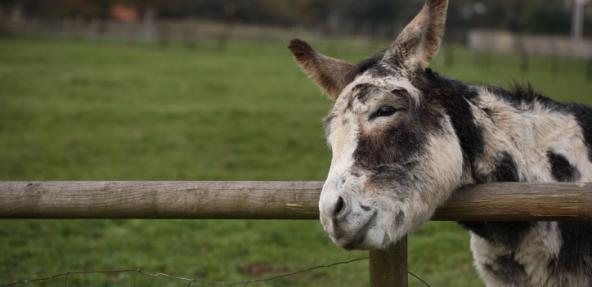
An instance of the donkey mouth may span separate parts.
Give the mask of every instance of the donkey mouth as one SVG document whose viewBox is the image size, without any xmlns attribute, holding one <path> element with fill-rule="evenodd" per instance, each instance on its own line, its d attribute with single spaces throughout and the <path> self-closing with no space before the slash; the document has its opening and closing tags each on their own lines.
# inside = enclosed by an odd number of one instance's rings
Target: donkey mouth
<svg viewBox="0 0 592 287">
<path fill-rule="evenodd" d="M 363 243 L 366 237 L 368 230 L 372 228 L 375 224 L 377 213 L 375 210 L 368 220 L 354 235 L 346 244 L 342 245 L 343 248 L 347 250 L 352 250 L 359 246 L 359 245 Z"/>
</svg>

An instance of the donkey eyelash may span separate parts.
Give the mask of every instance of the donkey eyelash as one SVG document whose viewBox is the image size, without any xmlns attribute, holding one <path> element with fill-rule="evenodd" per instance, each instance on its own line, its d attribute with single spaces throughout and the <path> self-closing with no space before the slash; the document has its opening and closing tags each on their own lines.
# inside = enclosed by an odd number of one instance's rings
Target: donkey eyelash
<svg viewBox="0 0 592 287">
<path fill-rule="evenodd" d="M 370 115 L 369 120 L 372 120 L 376 118 L 383 117 L 388 117 L 393 115 L 399 111 L 401 110 L 391 106 L 381 106 L 380 108 Z"/>
<path fill-rule="evenodd" d="M 407 95 L 408 92 L 405 89 L 401 88 L 397 88 L 392 90 L 391 89 L 390 93 L 396 95 L 403 96 Z"/>
</svg>

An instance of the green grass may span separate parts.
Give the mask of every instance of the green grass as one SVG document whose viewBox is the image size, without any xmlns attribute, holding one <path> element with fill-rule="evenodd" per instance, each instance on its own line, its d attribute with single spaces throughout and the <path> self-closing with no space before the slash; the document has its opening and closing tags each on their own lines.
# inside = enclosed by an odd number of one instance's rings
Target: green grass
<svg viewBox="0 0 592 287">
<path fill-rule="evenodd" d="M 0 180 L 323 180 L 330 160 L 322 135 L 321 120 L 331 105 L 296 67 L 283 43 L 233 43 L 224 51 L 198 46 L 195 50 L 173 45 L 165 49 L 150 45 L 129 45 L 70 41 L 0 38 Z M 334 246 L 323 233 L 319 223 L 310 221 L 95 220 L 1 220 L 0 225 L 0 283 L 18 279 L 27 279 L 68 271 L 129 267 L 212 280 L 235 281 L 269 276 L 310 266 L 367 255 L 363 252 L 346 252 Z M 527 77 L 521 76 L 516 56 L 492 55 L 490 69 L 473 66 L 475 54 L 455 47 L 455 64 L 445 68 L 441 56 L 433 63 L 436 70 L 465 80 L 506 84 L 514 79 L 528 80 L 545 93 L 558 99 L 588 102 L 592 85 L 583 75 L 584 65 L 578 61 L 560 60 L 558 75 L 551 74 L 548 58 L 531 58 L 531 69 Z M 467 235 L 453 222 L 431 222 L 410 237 L 410 269 L 435 286 L 480 286 L 472 266 Z M 367 286 L 367 262 L 358 262 L 267 283 L 260 286 Z M 135 279 L 137 286 L 183 286 L 182 282 L 128 275 L 70 276 L 71 286 L 131 286 Z M 336 56 L 357 61 L 372 52 L 370 48 L 332 46 Z M 63 280 L 55 280 L 32 286 L 63 286 Z M 411 278 L 411 286 L 422 286 Z"/>
</svg>

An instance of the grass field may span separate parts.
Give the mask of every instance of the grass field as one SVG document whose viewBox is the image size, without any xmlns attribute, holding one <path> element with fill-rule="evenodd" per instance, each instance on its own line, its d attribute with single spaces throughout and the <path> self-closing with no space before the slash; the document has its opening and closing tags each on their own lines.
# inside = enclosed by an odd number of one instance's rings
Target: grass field
<svg viewBox="0 0 592 287">
<path fill-rule="evenodd" d="M 54 40 L 0 38 L 0 180 L 322 180 L 328 168 L 329 156 L 322 137 L 321 120 L 331 105 L 296 67 L 283 43 L 231 43 L 223 52 L 207 47 L 186 48 L 181 46 L 132 45 Z M 213 280 L 233 281 L 263 277 L 354 257 L 366 256 L 366 252 L 345 252 L 330 243 L 317 222 L 305 221 L 97 220 L 1 220 L 0 225 L 0 283 L 21 279 L 27 279 L 68 271 L 130 267 Z M 550 59 L 533 58 L 528 76 L 520 76 L 516 57 L 509 55 L 492 55 L 490 68 L 473 66 L 475 54 L 456 47 L 454 66 L 444 67 L 441 57 L 433 65 L 436 70 L 464 80 L 508 84 L 514 79 L 530 81 L 535 87 L 557 99 L 590 103 L 592 86 L 584 77 L 584 64 L 577 61 L 561 60 L 557 76 L 550 72 Z M 480 286 L 471 262 L 467 235 L 453 222 L 431 222 L 410 237 L 410 269 L 435 286 Z M 260 286 L 367 286 L 367 262 L 358 262 L 267 283 Z M 134 281 L 136 286 L 183 286 L 182 282 L 127 275 L 112 276 L 94 275 L 69 278 L 71 286 L 132 286 Z M 355 61 L 371 53 L 369 48 L 354 47 L 339 49 L 333 45 L 334 55 Z M 63 279 L 31 286 L 64 286 Z M 411 286 L 422 286 L 411 278 Z"/>
</svg>

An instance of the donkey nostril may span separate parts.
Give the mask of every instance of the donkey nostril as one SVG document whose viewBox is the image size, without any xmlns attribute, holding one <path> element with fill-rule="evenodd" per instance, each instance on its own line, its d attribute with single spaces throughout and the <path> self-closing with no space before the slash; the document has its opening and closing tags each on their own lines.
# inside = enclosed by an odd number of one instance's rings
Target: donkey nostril
<svg viewBox="0 0 592 287">
<path fill-rule="evenodd" d="M 334 215 L 335 215 L 339 214 L 341 210 L 343 210 L 345 204 L 343 198 L 341 197 L 339 197 L 334 210 Z"/>
</svg>

